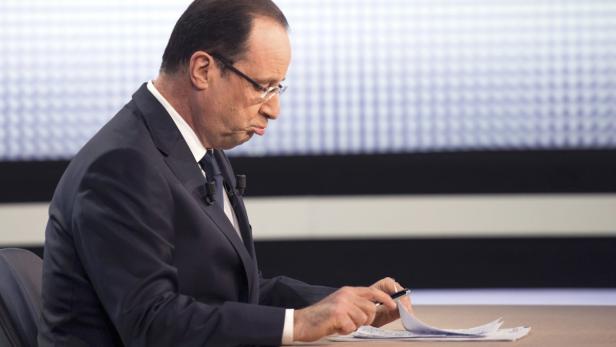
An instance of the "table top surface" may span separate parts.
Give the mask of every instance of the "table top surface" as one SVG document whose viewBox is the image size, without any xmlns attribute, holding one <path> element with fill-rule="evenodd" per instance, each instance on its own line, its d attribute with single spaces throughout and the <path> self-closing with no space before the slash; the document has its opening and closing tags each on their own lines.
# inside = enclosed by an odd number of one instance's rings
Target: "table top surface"
<svg viewBox="0 0 616 347">
<path fill-rule="evenodd" d="M 436 342 L 414 341 L 395 341 L 333 342 L 325 340 L 303 345 L 318 346 L 334 346 L 338 347 L 362 345 L 366 346 L 375 345 L 380 347 L 418 345 L 463 347 L 470 346 L 513 346 L 517 347 L 528 346 L 616 346 L 616 306 L 471 306 L 453 305 L 451 306 L 415 306 L 414 310 L 418 318 L 427 324 L 442 328 L 466 328 L 486 323 L 500 317 L 504 320 L 503 328 L 522 326 L 531 326 L 531 331 L 528 335 L 515 342 L 494 342 L 490 341 L 474 342 Z M 402 326 L 399 320 L 384 327 L 401 330 Z"/>
</svg>

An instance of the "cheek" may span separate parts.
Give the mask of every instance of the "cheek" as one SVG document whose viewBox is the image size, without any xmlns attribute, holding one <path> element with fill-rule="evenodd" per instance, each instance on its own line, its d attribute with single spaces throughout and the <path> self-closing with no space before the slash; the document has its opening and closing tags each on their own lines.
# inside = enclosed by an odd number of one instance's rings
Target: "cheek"
<svg viewBox="0 0 616 347">
<path fill-rule="evenodd" d="M 256 103 L 255 104 L 254 95 L 247 95 L 237 90 L 236 92 L 226 95 L 224 101 L 221 98 L 220 109 L 220 114 L 224 115 L 221 120 L 221 121 L 228 132 L 242 132 L 250 129 L 250 125 L 254 123 L 254 119 L 258 117 L 260 104 Z"/>
<path fill-rule="evenodd" d="M 260 105 L 252 105 L 242 105 L 244 106 L 237 105 L 233 105 L 230 109 L 228 113 L 228 118 L 229 122 L 237 129 L 245 129 L 249 128 L 255 118 L 258 117 Z"/>
<path fill-rule="evenodd" d="M 231 134 L 240 132 L 245 130 L 247 126 L 247 122 L 243 114 L 243 110 L 239 108 L 234 106 L 229 106 L 225 111 L 221 113 L 223 116 L 220 120 L 223 129 L 221 129 L 224 133 Z"/>
</svg>

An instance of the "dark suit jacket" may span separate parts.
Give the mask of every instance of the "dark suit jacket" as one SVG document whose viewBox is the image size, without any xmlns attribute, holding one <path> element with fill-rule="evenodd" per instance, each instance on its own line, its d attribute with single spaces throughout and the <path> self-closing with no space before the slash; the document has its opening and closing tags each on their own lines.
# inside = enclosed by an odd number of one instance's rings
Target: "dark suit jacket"
<svg viewBox="0 0 616 347">
<path fill-rule="evenodd" d="M 93 137 L 74 158 L 61 179 L 51 203 L 46 234 L 43 276 L 43 305 L 39 341 L 40 346 L 200 346 L 271 345 L 280 344 L 285 308 L 298 308 L 314 302 L 332 292 L 332 288 L 313 286 L 285 277 L 262 279 L 258 270 L 251 230 L 243 203 L 235 188 L 235 177 L 227 157 L 221 150 L 216 153 L 241 230 L 243 243 L 221 209 L 204 201 L 204 178 L 190 150 L 170 117 L 144 84 L 133 96 L 132 100 Z"/>
</svg>

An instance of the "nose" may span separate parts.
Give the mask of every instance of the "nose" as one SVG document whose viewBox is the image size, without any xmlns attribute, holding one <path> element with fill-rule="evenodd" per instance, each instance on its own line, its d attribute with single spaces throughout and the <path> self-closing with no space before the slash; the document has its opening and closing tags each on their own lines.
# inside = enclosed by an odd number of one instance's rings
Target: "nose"
<svg viewBox="0 0 616 347">
<path fill-rule="evenodd" d="M 280 103 L 279 94 L 275 94 L 268 100 L 261 105 L 260 109 L 260 113 L 264 116 L 269 119 L 277 119 L 280 111 Z"/>
</svg>

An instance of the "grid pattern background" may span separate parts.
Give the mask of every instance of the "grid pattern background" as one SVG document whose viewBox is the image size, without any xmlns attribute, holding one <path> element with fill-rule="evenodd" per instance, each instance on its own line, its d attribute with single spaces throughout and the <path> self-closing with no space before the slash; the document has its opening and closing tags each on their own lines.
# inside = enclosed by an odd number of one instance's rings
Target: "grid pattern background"
<svg viewBox="0 0 616 347">
<path fill-rule="evenodd" d="M 232 151 L 236 155 L 288 155 L 518 149 L 616 148 L 616 1 L 485 0 L 277 0 L 290 21 L 293 59 L 287 80 L 290 88 L 282 98 L 282 114 L 262 139 L 258 137 Z M 141 83 L 156 76 L 162 53 L 173 25 L 189 1 L 113 0 L 107 2 L 8 0 L 0 1 L 0 160 L 69 159 L 128 99 Z"/>
</svg>

